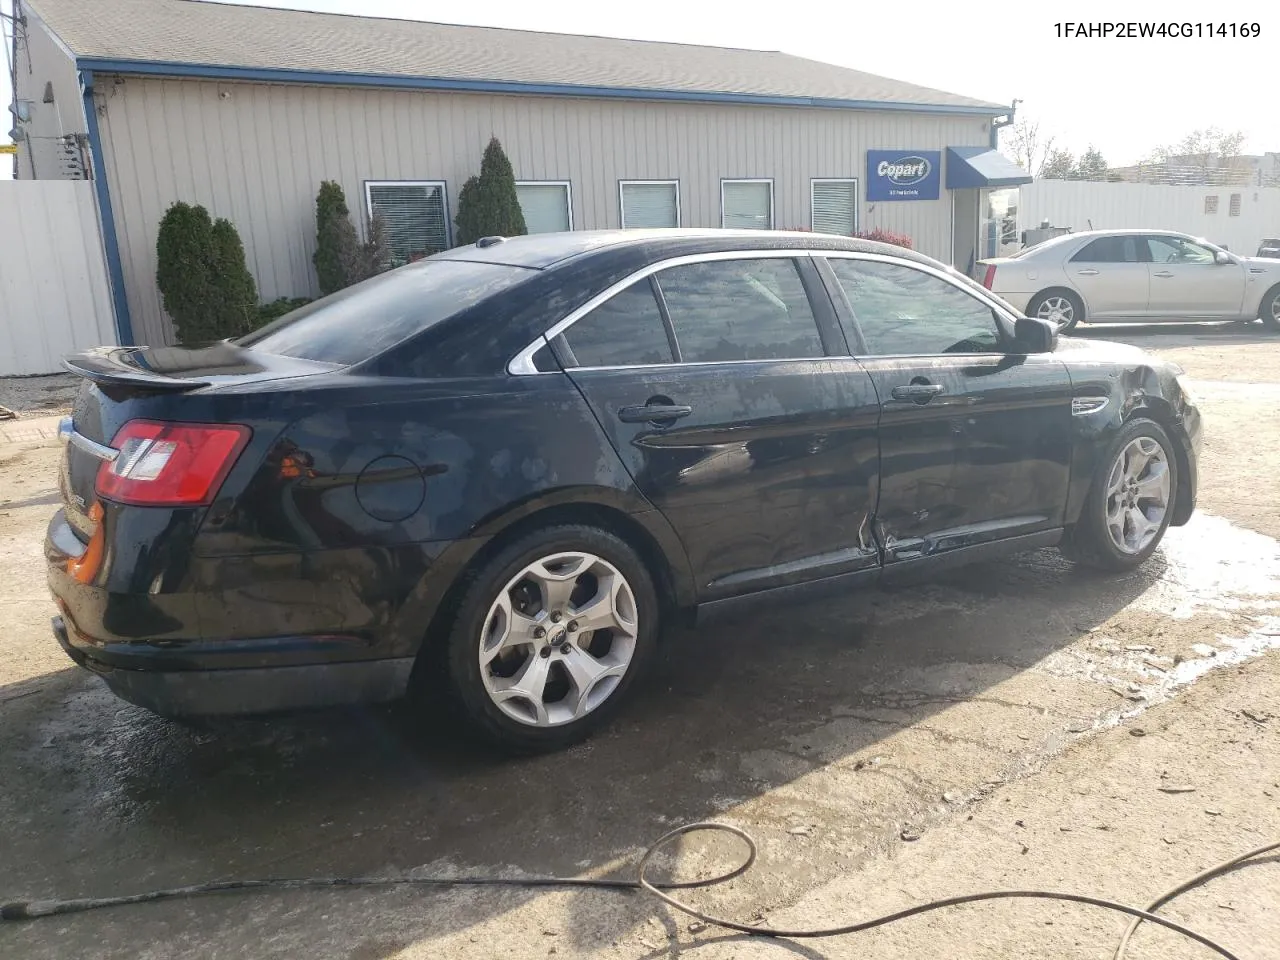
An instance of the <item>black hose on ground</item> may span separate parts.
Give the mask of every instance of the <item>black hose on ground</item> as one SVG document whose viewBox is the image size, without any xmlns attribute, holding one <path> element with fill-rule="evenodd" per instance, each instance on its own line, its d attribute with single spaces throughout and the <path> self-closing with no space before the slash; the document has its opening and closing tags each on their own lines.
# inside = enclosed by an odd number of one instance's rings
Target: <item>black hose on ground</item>
<svg viewBox="0 0 1280 960">
<path fill-rule="evenodd" d="M 1157 924 L 1201 944 L 1227 960 L 1241 959 L 1206 936 L 1153 912 L 1181 894 L 1219 875 L 1248 864 L 1265 854 L 1280 850 L 1280 842 L 1269 844 L 1218 864 L 1158 897 L 1145 909 L 1082 894 L 1039 890 L 987 891 L 934 900 L 876 918 L 834 927 L 807 929 L 788 929 L 746 924 L 702 911 L 673 896 L 670 891 L 710 887 L 743 875 L 756 863 L 757 847 L 750 835 L 740 828 L 717 822 L 700 822 L 676 828 L 655 841 L 639 859 L 636 880 L 543 877 L 517 878 L 478 876 L 417 878 L 413 877 L 292 878 L 221 881 L 115 897 L 20 901 L 0 905 L 0 921 L 16 922 L 106 908 L 236 891 L 401 886 L 450 887 L 585 888 L 621 891 L 643 890 L 671 907 L 705 923 L 752 936 L 791 939 L 825 938 L 857 933 L 933 911 L 965 904 L 1005 899 L 1053 900 L 1084 904 L 1130 915 L 1134 918 L 1118 946 L 1112 960 L 1124 960 L 1130 938 L 1142 921 Z M 741 864 L 729 872 L 704 880 L 656 883 L 647 878 L 652 859 L 677 837 L 696 832 L 726 832 L 742 842 L 748 853 Z"/>
</svg>

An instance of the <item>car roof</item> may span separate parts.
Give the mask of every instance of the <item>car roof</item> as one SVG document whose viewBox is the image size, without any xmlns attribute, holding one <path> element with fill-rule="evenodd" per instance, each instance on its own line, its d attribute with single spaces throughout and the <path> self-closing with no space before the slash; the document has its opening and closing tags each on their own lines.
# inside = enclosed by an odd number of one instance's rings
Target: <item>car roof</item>
<svg viewBox="0 0 1280 960">
<path fill-rule="evenodd" d="M 480 262 L 545 270 L 566 261 L 601 253 L 630 249 L 659 254 L 665 257 L 725 251 L 791 249 L 820 251 L 827 250 L 877 253 L 933 264 L 930 258 L 905 248 L 868 240 L 808 232 L 681 228 L 677 229 L 576 231 L 504 238 L 485 245 L 474 244 L 451 249 L 434 255 L 431 259 Z"/>
</svg>

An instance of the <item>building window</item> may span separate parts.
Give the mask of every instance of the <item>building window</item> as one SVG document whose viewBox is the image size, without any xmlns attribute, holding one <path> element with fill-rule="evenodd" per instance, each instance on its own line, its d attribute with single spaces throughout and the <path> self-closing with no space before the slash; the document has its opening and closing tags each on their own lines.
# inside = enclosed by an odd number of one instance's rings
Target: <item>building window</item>
<svg viewBox="0 0 1280 960">
<path fill-rule="evenodd" d="M 1234 193 L 1230 195 L 1229 206 L 1229 217 L 1240 217 L 1242 200 L 1242 195 L 1238 193 Z"/>
<path fill-rule="evenodd" d="M 858 196 L 858 181 L 854 179 L 812 179 L 811 184 L 811 227 L 814 232 L 847 236 L 852 236 L 857 230 Z"/>
<path fill-rule="evenodd" d="M 1204 203 L 1204 213 L 1207 215 L 1214 215 L 1218 212 L 1219 200 L 1218 195 L 1206 195 Z"/>
<path fill-rule="evenodd" d="M 680 225 L 679 180 L 624 180 L 619 182 L 620 218 L 623 229 L 660 228 L 674 228 Z"/>
<path fill-rule="evenodd" d="M 383 223 L 394 266 L 428 256 L 450 247 L 449 222 L 444 181 L 367 181 L 366 192 L 370 218 L 378 217 Z"/>
<path fill-rule="evenodd" d="M 773 183 L 772 179 L 739 179 L 735 180 L 721 180 L 722 220 L 721 227 L 729 229 L 749 229 L 766 230 L 773 229 L 774 218 Z"/>
<path fill-rule="evenodd" d="M 516 192 L 528 233 L 533 234 L 569 231 L 573 229 L 572 216 L 571 187 L 569 181 L 516 181 Z"/>
</svg>

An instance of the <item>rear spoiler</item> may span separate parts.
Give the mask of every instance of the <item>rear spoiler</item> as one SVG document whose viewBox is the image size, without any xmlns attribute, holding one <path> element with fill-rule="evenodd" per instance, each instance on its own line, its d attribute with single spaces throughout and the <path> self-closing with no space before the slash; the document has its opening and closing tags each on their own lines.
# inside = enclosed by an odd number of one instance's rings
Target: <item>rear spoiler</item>
<svg viewBox="0 0 1280 960">
<path fill-rule="evenodd" d="M 194 379 L 182 379 L 106 366 L 87 361 L 83 354 L 63 359 L 62 366 L 71 373 L 105 387 L 123 387 L 160 392 L 185 392 L 208 386 L 210 381 Z"/>
<path fill-rule="evenodd" d="M 101 386 L 158 392 L 186 392 L 208 386 L 215 382 L 213 376 L 255 371 L 261 368 L 248 360 L 246 352 L 228 341 L 197 350 L 173 347 L 102 347 L 65 357 L 61 363 L 69 372 Z"/>
</svg>

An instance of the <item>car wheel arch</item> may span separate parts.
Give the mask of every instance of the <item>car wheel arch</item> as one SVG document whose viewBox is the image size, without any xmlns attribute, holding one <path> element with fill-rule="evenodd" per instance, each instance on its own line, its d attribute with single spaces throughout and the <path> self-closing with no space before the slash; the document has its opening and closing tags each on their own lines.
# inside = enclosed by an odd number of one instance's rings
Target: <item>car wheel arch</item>
<svg viewBox="0 0 1280 960">
<path fill-rule="evenodd" d="M 1160 397 L 1146 395 L 1126 413 L 1122 426 L 1136 419 L 1146 419 L 1156 422 L 1171 438 L 1175 438 L 1180 427 L 1177 415 L 1167 401 Z M 1173 526 L 1185 522 L 1191 511 L 1191 486 L 1187 483 L 1179 483 L 1174 492 Z M 1188 451 L 1179 442 L 1172 442 L 1173 450 L 1179 478 L 1190 477 L 1191 464 Z"/>
<path fill-rule="evenodd" d="M 664 617 L 692 609 L 694 602 L 694 582 L 687 556 L 675 535 L 657 511 L 649 510 L 640 515 L 629 513 L 616 505 L 580 497 L 570 502 L 553 502 L 527 512 L 519 511 L 507 515 L 505 524 L 491 518 L 485 525 L 487 531 L 492 531 L 478 548 L 456 563 L 458 570 L 446 586 L 438 584 L 435 589 L 424 592 L 425 603 L 414 605 L 430 609 L 428 623 L 420 631 L 416 653 L 442 642 L 447 638 L 462 597 L 475 575 L 508 544 L 537 530 L 556 526 L 581 524 L 596 527 L 618 536 L 639 554 L 654 581 Z M 416 619 L 410 614 L 406 619 L 412 623 Z"/>
<path fill-rule="evenodd" d="M 1262 295 L 1258 302 L 1256 310 L 1256 317 L 1261 320 L 1266 326 L 1273 326 L 1272 322 L 1266 318 L 1265 312 L 1273 297 L 1280 296 L 1280 282 L 1277 282 L 1267 289 Z"/>
</svg>

